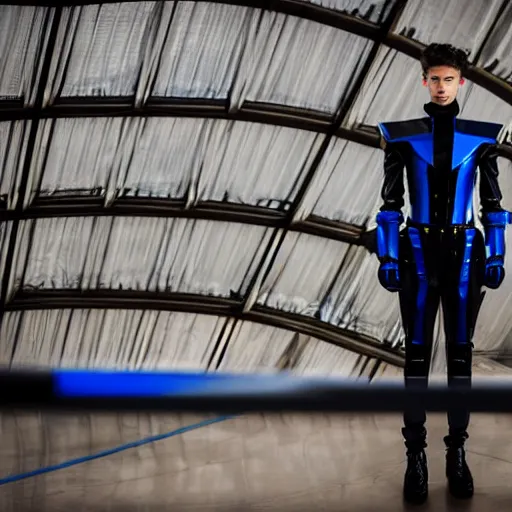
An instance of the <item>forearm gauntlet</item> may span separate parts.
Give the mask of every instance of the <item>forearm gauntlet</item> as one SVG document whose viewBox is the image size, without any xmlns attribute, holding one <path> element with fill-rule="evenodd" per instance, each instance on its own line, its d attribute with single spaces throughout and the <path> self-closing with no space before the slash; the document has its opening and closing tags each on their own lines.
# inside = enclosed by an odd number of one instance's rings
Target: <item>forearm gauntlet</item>
<svg viewBox="0 0 512 512">
<path fill-rule="evenodd" d="M 496 264 L 503 264 L 505 253 L 505 229 L 507 225 L 511 223 L 511 216 L 510 212 L 502 210 L 503 211 L 489 212 L 483 213 L 481 219 L 485 234 L 486 256 L 488 260 L 488 264 L 492 264 L 492 262 L 496 262 Z"/>
<path fill-rule="evenodd" d="M 403 221 L 403 215 L 397 211 L 382 211 L 378 213 L 376 220 L 377 222 L 377 254 L 379 259 L 382 263 L 389 262 L 397 262 L 399 255 L 399 240 L 400 226 Z"/>
</svg>

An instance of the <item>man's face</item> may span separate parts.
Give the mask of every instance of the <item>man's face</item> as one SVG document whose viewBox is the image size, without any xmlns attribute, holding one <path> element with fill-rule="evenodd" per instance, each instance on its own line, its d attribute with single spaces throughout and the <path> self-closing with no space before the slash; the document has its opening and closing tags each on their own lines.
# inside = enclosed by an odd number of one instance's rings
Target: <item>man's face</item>
<svg viewBox="0 0 512 512">
<path fill-rule="evenodd" d="M 428 87 L 432 102 L 441 105 L 449 105 L 455 100 L 461 83 L 461 76 L 459 71 L 455 68 L 448 66 L 437 66 L 429 69 L 426 79 L 424 79 L 423 84 Z"/>
</svg>

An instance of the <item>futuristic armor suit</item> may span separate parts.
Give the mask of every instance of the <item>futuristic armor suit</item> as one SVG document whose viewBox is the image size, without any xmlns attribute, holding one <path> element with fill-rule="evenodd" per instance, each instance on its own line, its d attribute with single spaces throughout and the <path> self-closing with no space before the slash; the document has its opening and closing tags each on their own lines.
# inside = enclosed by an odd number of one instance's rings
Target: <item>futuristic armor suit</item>
<svg viewBox="0 0 512 512">
<path fill-rule="evenodd" d="M 503 125 L 458 119 L 459 106 L 456 100 L 443 106 L 430 102 L 423 107 L 428 117 L 400 122 L 384 122 L 378 126 L 385 142 L 384 179 L 382 190 L 383 203 L 377 216 L 377 251 L 380 263 L 378 277 L 381 285 L 390 291 L 398 291 L 405 338 L 406 363 L 404 373 L 406 386 L 427 386 L 433 341 L 433 333 L 439 302 L 442 306 L 445 331 L 448 380 L 450 386 L 471 386 L 472 338 L 478 313 L 484 294 L 481 287 L 498 288 L 504 279 L 505 227 L 510 221 L 510 214 L 500 207 L 502 197 L 498 181 L 496 138 Z M 471 474 L 460 452 L 468 436 L 469 412 L 460 408 L 448 412 L 449 435 L 444 438 L 447 448 L 459 449 L 459 461 L 450 480 L 447 454 L 447 473 L 452 494 L 467 497 L 473 494 Z M 409 454 L 423 454 L 415 463 L 424 465 L 424 478 L 429 479 L 423 450 L 426 445 L 425 411 L 418 408 L 405 411 L 403 434 Z M 478 167 L 480 171 L 481 222 L 484 227 L 484 236 L 474 225 L 473 197 Z M 403 220 L 404 192 L 404 168 L 407 176 L 411 210 L 405 229 L 400 229 Z"/>
</svg>

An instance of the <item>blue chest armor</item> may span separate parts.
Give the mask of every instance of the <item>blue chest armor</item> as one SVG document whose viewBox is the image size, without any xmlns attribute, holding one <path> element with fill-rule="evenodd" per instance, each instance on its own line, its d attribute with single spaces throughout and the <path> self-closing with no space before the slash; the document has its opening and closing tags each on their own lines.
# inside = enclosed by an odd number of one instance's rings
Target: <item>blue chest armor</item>
<svg viewBox="0 0 512 512">
<path fill-rule="evenodd" d="M 436 169 L 434 165 L 434 153 L 433 122 L 429 117 L 400 122 L 386 122 L 378 125 L 382 136 L 387 143 L 403 143 L 409 150 L 402 152 L 407 174 L 411 207 L 410 219 L 417 224 L 470 225 L 474 222 L 473 195 L 480 148 L 486 144 L 495 144 L 497 136 L 502 126 L 500 124 L 454 119 L 454 134 L 451 169 Z M 448 206 L 445 218 L 436 220 L 433 197 L 437 192 L 434 181 L 449 190 L 447 197 Z M 440 172 L 448 175 L 439 176 Z"/>
</svg>

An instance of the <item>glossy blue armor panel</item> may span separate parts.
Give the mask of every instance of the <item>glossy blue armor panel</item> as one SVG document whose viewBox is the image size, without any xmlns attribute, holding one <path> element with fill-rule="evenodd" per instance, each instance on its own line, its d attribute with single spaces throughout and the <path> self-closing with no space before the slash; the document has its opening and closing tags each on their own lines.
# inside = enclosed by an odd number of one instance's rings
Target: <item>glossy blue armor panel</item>
<svg viewBox="0 0 512 512">
<path fill-rule="evenodd" d="M 506 225 L 512 223 L 512 216 L 510 212 L 506 211 L 486 212 L 482 217 L 482 221 L 485 231 L 486 253 L 487 258 L 504 258 L 505 254 L 505 231 Z M 491 263 L 493 263 L 497 265 L 502 264 L 498 259 Z"/>
<path fill-rule="evenodd" d="M 432 214 L 430 210 L 431 191 L 429 184 L 429 177 L 434 165 L 434 146 L 432 130 L 424 118 L 398 123 L 382 123 L 378 125 L 382 136 L 386 142 L 398 142 L 407 143 L 411 149 L 411 159 L 406 164 L 409 184 L 411 207 L 411 220 L 418 224 L 433 224 Z M 495 144 L 497 136 L 502 125 L 491 123 L 483 123 L 454 119 L 454 139 L 452 155 L 452 173 L 456 173 L 456 184 L 453 211 L 445 224 L 460 225 L 470 224 L 474 221 L 473 202 L 473 194 L 476 177 L 478 149 L 485 144 Z"/>
<path fill-rule="evenodd" d="M 394 211 L 381 211 L 377 216 L 377 253 L 379 258 L 388 258 L 398 260 L 399 242 L 399 234 L 400 226 L 403 221 L 403 217 L 401 213 Z"/>
<path fill-rule="evenodd" d="M 424 318 L 426 301 L 428 288 L 428 284 L 422 246 L 419 232 L 417 228 L 409 227 L 408 232 L 409 237 L 413 251 L 414 258 L 418 280 L 418 290 L 416 308 L 416 320 L 412 343 L 416 345 L 420 345 L 424 343 Z"/>
<path fill-rule="evenodd" d="M 467 229 L 465 232 L 465 240 L 462 265 L 459 280 L 459 300 L 458 311 L 457 334 L 457 344 L 464 344 L 470 342 L 467 338 L 467 324 L 468 298 L 470 274 L 470 269 L 472 257 L 473 242 L 474 242 L 476 231 L 475 229 Z"/>
</svg>

